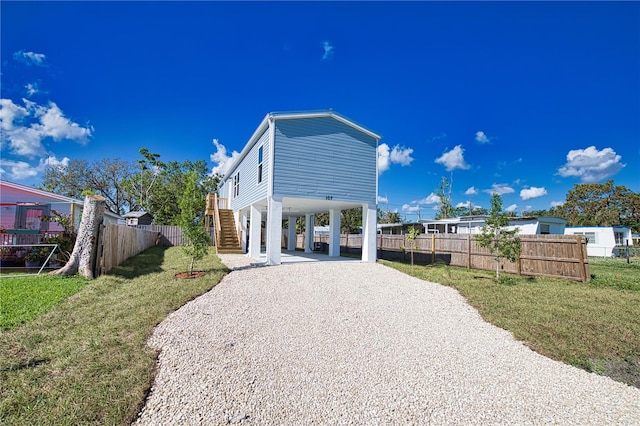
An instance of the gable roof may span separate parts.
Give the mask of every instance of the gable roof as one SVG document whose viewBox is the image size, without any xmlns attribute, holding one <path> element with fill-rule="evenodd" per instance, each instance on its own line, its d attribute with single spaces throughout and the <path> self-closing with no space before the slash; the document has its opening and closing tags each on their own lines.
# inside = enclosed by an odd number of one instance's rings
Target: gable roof
<svg viewBox="0 0 640 426">
<path fill-rule="evenodd" d="M 55 201 L 79 205 L 80 207 L 84 207 L 84 202 L 80 200 L 31 187 L 24 185 L 0 179 L 0 187 L 7 187 L 12 189 L 30 194 L 37 197 L 42 197 L 43 200 L 50 201 Z M 105 209 L 105 215 L 120 220 L 121 216 L 112 212 L 108 209 Z M 6 200 L 0 190 L 0 201 L 4 203 L 10 203 L 8 202 L 16 203 L 22 200 Z"/>
<path fill-rule="evenodd" d="M 0 180 L 0 186 L 5 186 L 14 189 L 18 191 L 25 192 L 48 200 L 52 200 L 73 203 L 79 204 L 83 204 L 83 202 L 76 199 L 60 195 L 46 191 L 27 186 L 4 180 Z M 10 200 L 12 201 L 17 202 L 22 200 Z M 3 201 L 8 202 L 9 200 L 5 200 Z"/>
<path fill-rule="evenodd" d="M 131 211 L 122 216 L 125 218 L 139 218 L 144 216 L 147 215 L 151 217 L 153 216 L 149 213 L 145 211 Z"/>
<path fill-rule="evenodd" d="M 343 123 L 368 136 L 378 141 L 383 137 L 365 128 L 353 121 L 329 109 L 330 110 L 312 111 L 286 112 L 271 112 L 266 115 L 245 146 L 236 160 L 230 166 L 227 170 L 227 172 L 220 183 L 220 187 L 225 183 L 245 157 L 269 126 L 269 121 L 297 119 L 318 118 L 332 118 Z"/>
</svg>

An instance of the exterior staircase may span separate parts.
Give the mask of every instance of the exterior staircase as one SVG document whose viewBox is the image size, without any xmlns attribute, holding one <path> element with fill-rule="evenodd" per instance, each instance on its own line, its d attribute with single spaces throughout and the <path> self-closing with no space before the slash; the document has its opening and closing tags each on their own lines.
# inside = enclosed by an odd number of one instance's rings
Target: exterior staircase
<svg viewBox="0 0 640 426">
<path fill-rule="evenodd" d="M 220 225 L 220 229 L 217 241 L 217 252 L 221 254 L 243 254 L 239 240 L 235 225 L 235 222 L 232 210 L 226 209 L 218 209 Z"/>
</svg>

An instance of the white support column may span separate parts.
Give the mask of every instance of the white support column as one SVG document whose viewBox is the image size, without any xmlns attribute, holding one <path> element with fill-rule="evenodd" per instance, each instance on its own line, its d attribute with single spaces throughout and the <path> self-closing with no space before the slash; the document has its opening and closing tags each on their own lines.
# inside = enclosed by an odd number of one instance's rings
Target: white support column
<svg viewBox="0 0 640 426">
<path fill-rule="evenodd" d="M 341 210 L 331 209 L 329 211 L 329 251 L 328 253 L 330 257 L 340 257 L 340 231 L 341 223 L 340 219 Z"/>
<path fill-rule="evenodd" d="M 376 262 L 377 256 L 377 210 L 376 205 L 367 204 L 363 204 L 363 216 L 362 220 L 363 228 L 362 259 L 363 262 Z"/>
<path fill-rule="evenodd" d="M 282 230 L 282 199 L 272 197 L 268 197 L 267 218 L 267 239 L 266 243 L 267 253 L 267 265 L 277 265 L 281 264 L 281 252 Z"/>
<path fill-rule="evenodd" d="M 241 217 L 241 246 L 243 253 L 247 253 L 248 249 L 247 244 L 247 238 L 248 232 L 247 225 L 248 219 L 247 215 L 248 211 L 244 210 L 240 213 Z"/>
<path fill-rule="evenodd" d="M 260 259 L 261 233 L 261 220 L 262 222 L 261 212 L 259 207 L 255 205 L 251 205 L 250 210 L 249 242 L 248 252 L 248 256 L 254 259 Z"/>
<path fill-rule="evenodd" d="M 305 214 L 305 227 L 304 250 L 305 253 L 313 253 L 314 233 L 314 214 Z"/>
<path fill-rule="evenodd" d="M 288 220 L 288 245 L 287 249 L 290 251 L 294 251 L 296 248 L 296 240 L 297 236 L 296 231 L 296 226 L 297 218 L 295 217 L 289 217 Z"/>
</svg>

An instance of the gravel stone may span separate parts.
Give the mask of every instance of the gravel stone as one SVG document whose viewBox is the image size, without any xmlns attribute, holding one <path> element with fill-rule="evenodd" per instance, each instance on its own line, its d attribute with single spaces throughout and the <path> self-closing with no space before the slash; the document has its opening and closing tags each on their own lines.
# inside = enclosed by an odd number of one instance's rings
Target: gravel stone
<svg viewBox="0 0 640 426">
<path fill-rule="evenodd" d="M 169 315 L 155 330 L 148 344 L 160 351 L 156 381 L 135 425 L 273 425 L 328 424 L 350 425 L 427 424 L 475 424 L 640 425 L 640 390 L 544 357 L 514 339 L 510 333 L 485 322 L 455 289 L 416 279 L 382 265 L 357 262 L 296 263 L 267 267 L 252 267 L 243 255 L 221 255 L 223 262 L 233 269 L 215 288 Z"/>
</svg>

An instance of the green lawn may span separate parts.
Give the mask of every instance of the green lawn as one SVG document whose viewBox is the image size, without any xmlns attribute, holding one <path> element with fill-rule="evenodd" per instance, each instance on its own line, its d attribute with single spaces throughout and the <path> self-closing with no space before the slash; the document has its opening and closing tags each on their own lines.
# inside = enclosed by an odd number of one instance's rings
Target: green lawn
<svg viewBox="0 0 640 426">
<path fill-rule="evenodd" d="M 174 275 L 187 269 L 188 263 L 179 247 L 167 249 L 155 247 L 129 260 L 106 275 L 92 281 L 75 278 L 41 277 L 3 278 L 0 283 L 3 287 L 3 322 L 5 329 L 0 332 L 0 424 L 27 425 L 129 424 L 135 417 L 153 381 L 156 354 L 146 346 L 146 341 L 155 326 L 171 312 L 216 285 L 228 270 L 213 253 L 197 264 L 197 268 L 208 272 L 203 278 L 178 280 Z M 5 294 L 10 301 L 14 306 L 5 306 Z M 44 290 L 44 294 L 32 294 Z"/>
<path fill-rule="evenodd" d="M 35 318 L 39 315 L 48 311 L 54 306 L 80 290 L 87 284 L 88 280 L 78 276 L 68 277 L 57 277 L 45 275 L 37 276 L 6 278 L 0 278 L 0 330 L 10 328 Z"/>
<path fill-rule="evenodd" d="M 534 350 L 551 358 L 608 376 L 640 388 L 640 261 L 636 258 L 630 265 L 621 259 L 601 259 L 591 258 L 590 265 L 593 279 L 587 283 L 557 279 L 508 276 L 501 282 L 495 282 L 495 274 L 489 271 L 468 270 L 444 265 L 411 267 L 405 263 L 382 261 L 387 265 L 422 279 L 454 287 L 478 310 L 485 320 L 512 332 L 517 339 L 523 341 Z"/>
</svg>

